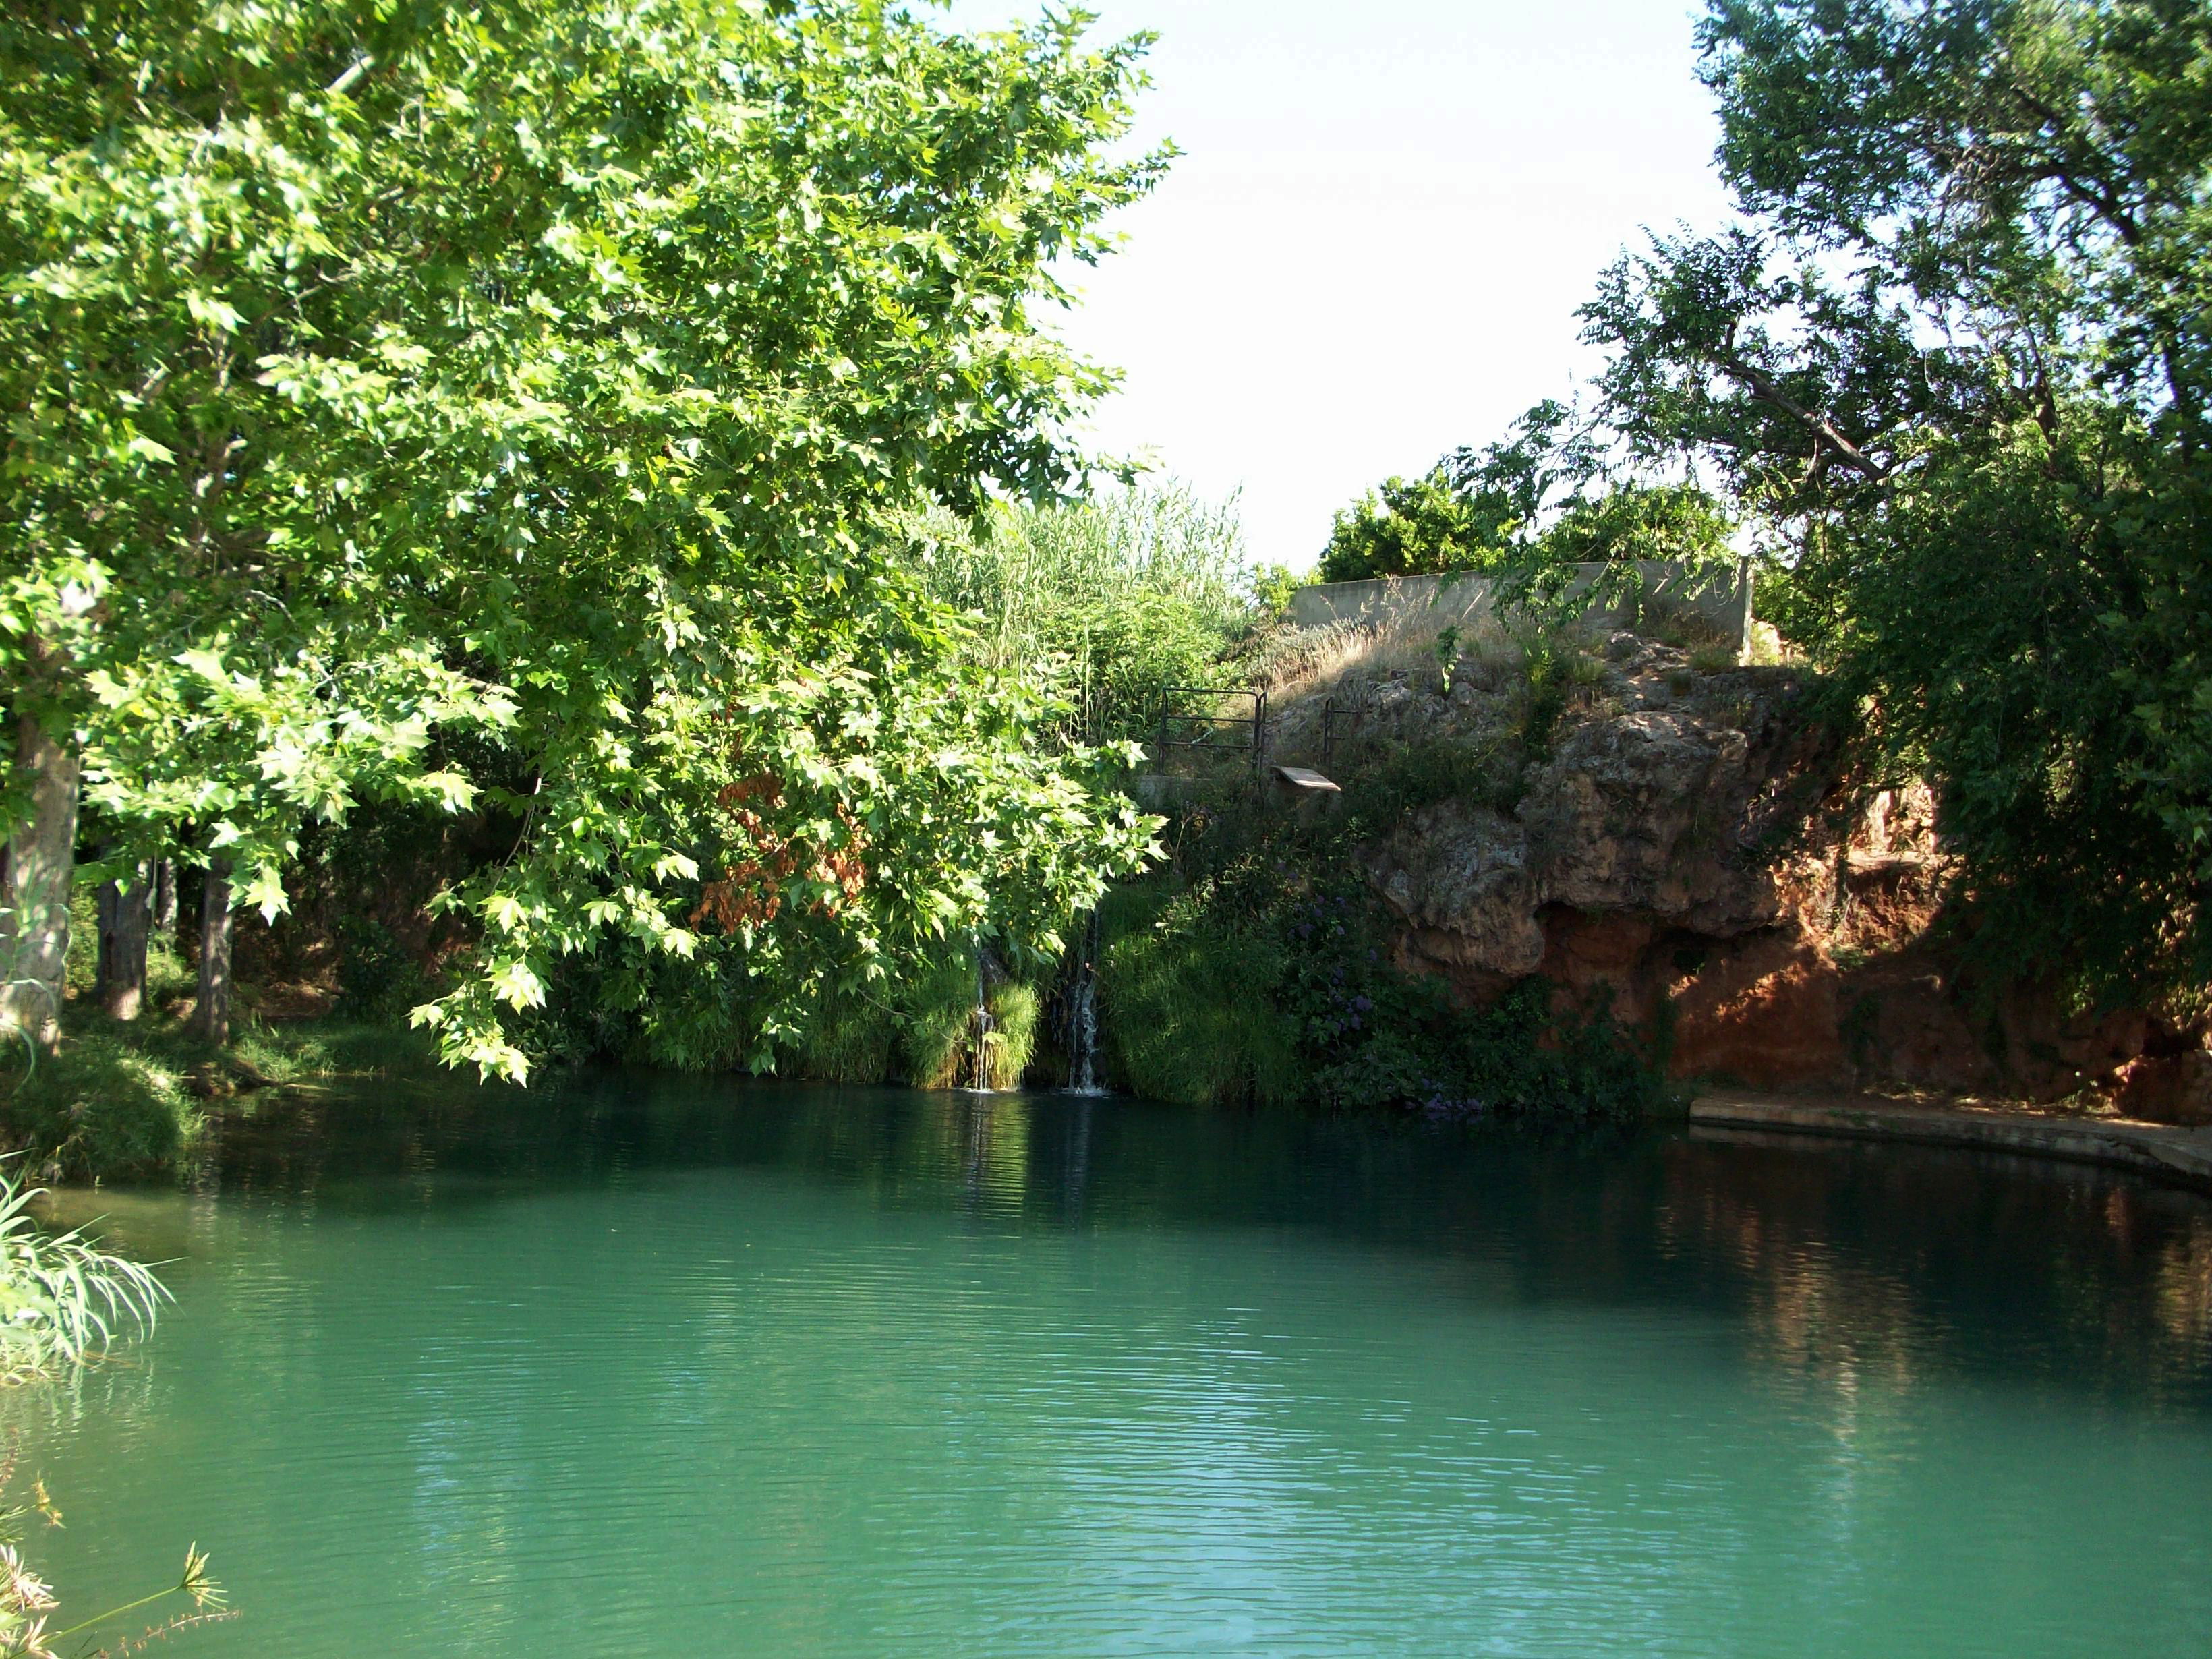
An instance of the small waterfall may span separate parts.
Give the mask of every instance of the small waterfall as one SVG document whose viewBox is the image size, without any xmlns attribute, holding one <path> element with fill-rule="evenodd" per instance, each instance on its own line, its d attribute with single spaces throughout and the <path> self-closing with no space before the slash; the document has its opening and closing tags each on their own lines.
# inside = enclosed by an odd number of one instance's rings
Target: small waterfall
<svg viewBox="0 0 2212 1659">
<path fill-rule="evenodd" d="M 1073 1093 L 1095 1097 L 1104 1092 L 1097 1081 L 1095 1070 L 1098 1027 L 1097 1007 L 1097 957 L 1100 935 L 1098 914 L 1095 908 L 1088 915 L 1078 947 L 1075 969 L 1067 996 L 1066 1021 L 1069 1066 L 1067 1089 Z"/>
<path fill-rule="evenodd" d="M 990 1060 L 990 1037 L 995 1025 L 988 1006 L 987 962 L 979 934 L 975 940 L 976 991 L 974 1020 L 975 1035 L 974 1061 L 971 1086 L 976 1093 L 993 1092 Z"/>
<path fill-rule="evenodd" d="M 1072 1092 L 1086 1095 L 1101 1093 L 1095 1079 L 1095 1057 L 1097 1034 L 1095 979 L 1087 975 L 1079 979 L 1072 993 L 1069 1026 L 1071 1042 L 1070 1070 L 1067 1087 Z"/>
</svg>

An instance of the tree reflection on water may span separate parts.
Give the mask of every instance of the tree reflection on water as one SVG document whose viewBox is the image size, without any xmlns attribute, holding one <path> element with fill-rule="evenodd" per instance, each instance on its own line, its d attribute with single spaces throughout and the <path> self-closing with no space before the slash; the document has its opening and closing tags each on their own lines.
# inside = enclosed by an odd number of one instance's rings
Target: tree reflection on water
<svg viewBox="0 0 2212 1659">
<path fill-rule="evenodd" d="M 2212 1199 L 2086 1166 L 1936 1148 L 1709 1130 L 1589 1138 L 1438 1132 L 1370 1120 L 1201 1112 L 1118 1099 L 798 1087 L 610 1072 L 519 1092 L 441 1083 L 336 1095 L 231 1119 L 212 1138 L 185 1211 L 112 1190 L 60 1200 L 64 1216 L 105 1212 L 109 1233 L 151 1257 L 191 1254 L 179 1214 L 208 1216 L 239 1198 L 349 1206 L 485 1203 L 553 1185 L 638 1182 L 699 1166 L 773 1166 L 844 1188 L 878 1207 L 956 1208 L 975 1226 L 1002 1230 L 1256 1227 L 1298 1230 L 1463 1274 L 1469 1294 L 1698 1309 L 1732 1319 L 1772 1387 L 1903 1392 L 1940 1369 L 1992 1369 L 2074 1390 L 2212 1407 Z"/>
</svg>

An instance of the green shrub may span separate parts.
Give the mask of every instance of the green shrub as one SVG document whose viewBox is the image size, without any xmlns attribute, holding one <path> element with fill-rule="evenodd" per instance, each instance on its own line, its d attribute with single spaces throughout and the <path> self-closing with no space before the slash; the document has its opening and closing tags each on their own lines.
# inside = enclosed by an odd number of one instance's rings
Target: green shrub
<svg viewBox="0 0 2212 1659">
<path fill-rule="evenodd" d="M 1279 562 L 1255 567 L 1251 580 L 1254 605 L 1258 622 L 1267 623 L 1286 613 L 1295 592 L 1315 578 L 1301 575 Z"/>
<path fill-rule="evenodd" d="M 1475 737 L 1445 736 L 1382 747 L 1347 773 L 1347 790 L 1358 825 L 1367 833 L 1385 834 L 1406 814 L 1448 800 L 1462 800 L 1510 812 L 1523 793 L 1523 772 L 1517 746 L 1503 736 Z"/>
<path fill-rule="evenodd" d="M 1256 816 L 1214 824 L 1180 847 L 1187 884 L 1161 880 L 1121 888 L 1102 909 L 1108 939 L 1099 983 L 1105 1049 L 1117 1082 L 1139 1093 L 1182 1103 L 1298 1103 L 1334 1110 L 1407 1110 L 1440 1121 L 1510 1120 L 1548 1123 L 1627 1122 L 1668 1110 L 1674 1102 L 1663 1079 L 1663 1042 L 1622 1030 L 1606 1005 L 1559 1010 L 1551 985 L 1531 978 L 1481 1011 L 1455 1006 L 1440 979 L 1401 970 L 1390 958 L 1391 923 L 1363 882 L 1342 873 L 1362 830 L 1352 823 L 1316 830 Z"/>
<path fill-rule="evenodd" d="M 1470 1118 L 1497 1116 L 1541 1122 L 1626 1123 L 1673 1114 L 1675 1102 L 1663 1073 L 1664 1028 L 1651 1044 L 1638 1043 L 1620 1028 L 1606 1000 L 1564 1013 L 1555 1006 L 1556 990 L 1547 981 L 1530 978 L 1517 984 L 1490 1008 L 1462 1017 L 1453 1034 L 1452 1066 L 1457 1094 L 1420 1103 L 1430 1116 Z"/>
<path fill-rule="evenodd" d="M 1726 556 L 1735 523 L 1722 502 L 1702 487 L 1685 483 L 1648 484 L 1626 480 L 1606 490 L 1571 500 L 1540 538 L 1545 557 L 1567 562 L 1643 560 L 1709 561 Z"/>
<path fill-rule="evenodd" d="M 1329 581 L 1462 570 L 1492 570 L 1513 562 L 1532 567 L 1650 559 L 1711 560 L 1726 556 L 1734 522 L 1719 500 L 1695 483 L 1604 480 L 1571 427 L 1571 412 L 1559 404 L 1540 404 L 1519 418 L 1500 442 L 1447 454 L 1417 480 L 1394 477 L 1337 514 L 1319 571 Z"/>
<path fill-rule="evenodd" d="M 1492 499 L 1462 487 L 1446 460 L 1416 479 L 1393 477 L 1337 514 L 1317 571 L 1322 581 L 1340 581 L 1489 568 L 1503 558 L 1513 524 Z"/>
<path fill-rule="evenodd" d="M 147 962 L 147 975 L 143 1006 L 149 1018 L 160 1013 L 197 994 L 197 970 L 170 939 L 157 937 L 149 941 Z"/>
<path fill-rule="evenodd" d="M 1116 938 L 1105 950 L 1097 985 L 1109 1060 L 1118 1077 L 1136 1093 L 1177 1103 L 1288 1103 L 1300 1092 L 1295 1029 L 1269 998 L 1281 972 L 1279 953 L 1268 942 L 1207 915 L 1200 902 L 1186 899 L 1170 905 L 1158 919 Z"/>
<path fill-rule="evenodd" d="M 377 1020 L 397 1024 L 404 1022 L 413 1006 L 430 1000 L 429 982 L 415 960 L 389 928 L 371 916 L 347 915 L 339 917 L 333 928 L 337 955 L 337 994 L 332 1012 L 343 1018 Z"/>
<path fill-rule="evenodd" d="M 1522 641 L 1525 685 L 1522 709 L 1522 746 L 1528 764 L 1540 765 L 1549 758 L 1562 720 L 1577 693 L 1598 684 L 1604 675 L 1604 663 L 1569 631 L 1562 630 L 1537 633 Z"/>
<path fill-rule="evenodd" d="M 1103 491 L 1092 501 L 1051 507 L 1000 503 L 971 524 L 941 512 L 918 516 L 908 526 L 915 555 L 933 595 L 970 616 L 965 654 L 985 667 L 1012 672 L 1039 672 L 1056 660 L 1079 708 L 1079 736 L 1140 740 L 1151 732 L 1166 685 L 1210 683 L 1225 651 L 1254 627 L 1254 574 L 1249 569 L 1234 501 L 1216 507 L 1173 482 L 1158 487 Z M 1268 577 L 1268 603 L 1287 603 L 1283 572 Z"/>
</svg>

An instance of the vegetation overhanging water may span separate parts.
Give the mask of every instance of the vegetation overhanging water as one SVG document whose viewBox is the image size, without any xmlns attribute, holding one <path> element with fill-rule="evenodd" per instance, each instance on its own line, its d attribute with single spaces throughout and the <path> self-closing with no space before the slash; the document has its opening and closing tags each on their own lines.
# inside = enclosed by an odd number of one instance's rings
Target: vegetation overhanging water
<svg viewBox="0 0 2212 1659">
<path fill-rule="evenodd" d="M 1249 562 L 1234 511 L 1175 488 L 1114 490 L 1073 436 L 1115 381 L 1049 322 L 1173 157 L 1129 147 L 1150 37 L 1097 40 L 1079 11 L 987 33 L 875 0 L 505 0 L 474 8 L 82 0 L 0 11 L 0 1033 L 30 1070 L 0 1101 L 0 1139 L 43 1177 L 178 1176 L 112 1200 L 119 1244 L 170 1263 L 179 1304 L 153 1342 L 86 1370 L 103 1317 L 152 1314 L 156 1283 L 0 1198 L 11 1419 L 72 1508 L 56 1581 L 140 1585 L 64 1617 L 14 1547 L 47 1498 L 0 1510 L 0 1655 L 36 1659 L 114 1616 L 227 1617 L 198 1550 L 167 1590 L 141 1575 L 198 1529 L 251 1609 L 234 1652 L 1374 1650 L 1994 1652 L 2203 1650 L 2212 1256 L 2202 1203 L 2101 1176 L 1889 1149 L 1729 1144 L 1653 1128 L 1692 1081 L 1983 1092 L 2180 1123 L 2212 1121 L 2212 9 L 2201 0 L 1710 0 L 1693 37 L 1734 210 L 1723 228 L 1632 238 L 1577 312 L 1594 375 L 1338 514 L 1322 574 L 1483 582 L 1490 618 L 1298 628 L 1288 571 Z M 551 1085 L 520 1100 L 386 1084 L 403 1023 L 450 1065 Z M 608 1065 L 975 1091 L 896 1096 L 673 1082 Z M 1727 627 L 1662 613 L 1656 562 L 1731 584 Z M 991 1093 L 1066 1077 L 1179 1106 Z"/>
</svg>

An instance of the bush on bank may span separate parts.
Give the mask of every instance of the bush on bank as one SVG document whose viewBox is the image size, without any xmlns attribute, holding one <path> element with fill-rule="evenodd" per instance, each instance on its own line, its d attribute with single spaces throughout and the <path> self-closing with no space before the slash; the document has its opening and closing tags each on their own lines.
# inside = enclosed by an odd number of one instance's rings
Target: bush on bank
<svg viewBox="0 0 2212 1659">
<path fill-rule="evenodd" d="M 1357 880 L 1320 880 L 1278 856 L 1186 883 L 1165 877 L 1149 893 L 1123 896 L 1120 933 L 1105 951 L 1100 987 L 1111 1074 L 1136 1092 L 1185 1103 L 1297 1106 L 1316 1109 L 1407 1111 L 1437 1121 L 1628 1122 L 1667 1113 L 1673 1100 L 1662 1073 L 1663 1042 L 1622 1029 L 1603 1006 L 1559 1008 L 1549 985 L 1526 981 L 1486 1009 L 1455 1006 L 1441 981 L 1400 969 L 1390 959 L 1387 926 L 1372 896 Z"/>
</svg>

